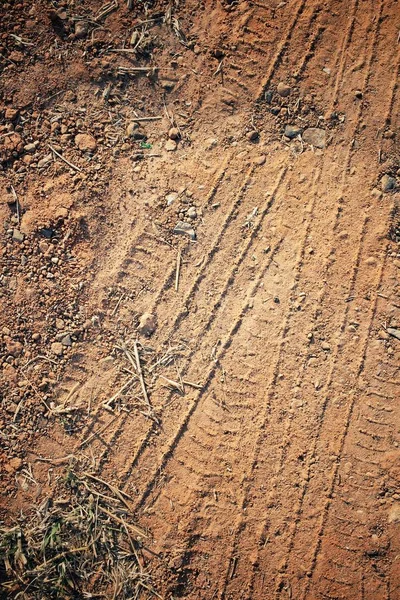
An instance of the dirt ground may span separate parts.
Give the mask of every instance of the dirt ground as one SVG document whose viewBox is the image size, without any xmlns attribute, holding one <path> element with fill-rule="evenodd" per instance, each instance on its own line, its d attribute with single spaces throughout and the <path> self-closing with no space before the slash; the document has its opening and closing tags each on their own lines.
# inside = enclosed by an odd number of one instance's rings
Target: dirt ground
<svg viewBox="0 0 400 600">
<path fill-rule="evenodd" d="M 390 600 L 400 599 L 400 412 L 399 400 L 400 313 L 400 146 L 400 3 L 396 0 L 221 0 L 161 2 L 77 0 L 13 0 L 0 5 L 0 215 L 3 227 L 1 239 L 1 518 L 8 524 L 57 491 L 57 479 L 64 467 L 78 462 L 129 495 L 134 518 L 152 536 L 146 561 L 160 597 L 211 600 L 327 599 Z"/>
</svg>

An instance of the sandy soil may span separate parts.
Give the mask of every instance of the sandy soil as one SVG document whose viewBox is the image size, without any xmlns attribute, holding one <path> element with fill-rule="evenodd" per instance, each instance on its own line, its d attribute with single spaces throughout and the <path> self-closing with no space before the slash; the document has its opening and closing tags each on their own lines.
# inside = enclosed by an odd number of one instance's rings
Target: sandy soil
<svg viewBox="0 0 400 600">
<path fill-rule="evenodd" d="M 399 124 L 400 15 L 398 0 L 183 1 L 134 3 L 131 11 L 122 0 L 107 13 L 99 0 L 53 2 L 2 2 L 0 9 L 0 215 L 3 226 L 1 242 L 1 514 L 6 523 L 56 491 L 57 476 L 68 462 L 80 461 L 131 496 L 134 518 L 152 534 L 148 564 L 162 598 L 267 600 L 276 598 L 384 600 L 400 598 L 400 426 L 399 389 L 400 309 Z M 179 222 L 185 224 L 180 235 L 173 232 Z"/>
</svg>

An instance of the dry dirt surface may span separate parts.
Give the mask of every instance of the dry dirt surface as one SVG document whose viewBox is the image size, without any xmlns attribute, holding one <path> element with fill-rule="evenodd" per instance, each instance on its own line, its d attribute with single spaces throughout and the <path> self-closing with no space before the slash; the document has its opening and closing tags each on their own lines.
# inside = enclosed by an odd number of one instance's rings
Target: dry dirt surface
<svg viewBox="0 0 400 600">
<path fill-rule="evenodd" d="M 57 492 L 57 479 L 67 464 L 82 464 L 129 495 L 132 515 L 150 535 L 145 561 L 161 598 L 245 600 L 395 600 L 400 598 L 400 288 L 400 127 L 400 3 L 396 0 L 295 0 L 219 1 L 127 2 L 15 0 L 0 3 L 0 80 L 1 350 L 1 517 L 6 524 Z"/>
</svg>

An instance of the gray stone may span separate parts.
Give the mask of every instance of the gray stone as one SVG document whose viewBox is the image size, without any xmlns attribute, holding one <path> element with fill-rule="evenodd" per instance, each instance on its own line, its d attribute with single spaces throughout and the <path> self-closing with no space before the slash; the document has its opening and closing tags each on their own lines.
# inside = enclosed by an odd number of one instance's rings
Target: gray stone
<svg viewBox="0 0 400 600">
<path fill-rule="evenodd" d="M 170 192 L 170 193 L 166 195 L 165 199 L 167 203 L 167 206 L 171 206 L 177 199 L 179 196 L 180 195 L 176 192 Z"/>
<path fill-rule="evenodd" d="M 291 90 L 290 86 L 282 82 L 279 82 L 277 87 L 277 91 L 280 96 L 283 97 L 287 97 L 290 95 L 291 91 Z"/>
<path fill-rule="evenodd" d="M 302 138 L 304 142 L 313 146 L 321 149 L 325 148 L 326 142 L 326 131 L 320 128 L 309 128 L 304 131 Z"/>
<path fill-rule="evenodd" d="M 184 235 L 188 236 L 192 240 L 196 240 L 196 233 L 192 226 L 188 223 L 181 221 L 179 221 L 173 230 L 173 233 L 179 235 Z"/>
<path fill-rule="evenodd" d="M 196 208 L 192 206 L 187 211 L 187 217 L 191 219 L 196 219 L 197 217 L 197 213 Z"/>
<path fill-rule="evenodd" d="M 66 334 L 61 340 L 61 344 L 68 347 L 72 346 L 72 340 L 70 334 Z"/>
<path fill-rule="evenodd" d="M 387 192 L 395 189 L 396 185 L 396 178 L 392 177 L 387 174 L 384 174 L 381 180 L 381 188 L 383 192 Z"/>
<path fill-rule="evenodd" d="M 17 229 L 13 229 L 12 240 L 20 243 L 24 241 L 24 234 L 20 231 Z"/>
<path fill-rule="evenodd" d="M 286 125 L 284 132 L 284 135 L 290 139 L 292 139 L 296 137 L 302 133 L 302 131 L 299 127 L 292 125 Z"/>
</svg>

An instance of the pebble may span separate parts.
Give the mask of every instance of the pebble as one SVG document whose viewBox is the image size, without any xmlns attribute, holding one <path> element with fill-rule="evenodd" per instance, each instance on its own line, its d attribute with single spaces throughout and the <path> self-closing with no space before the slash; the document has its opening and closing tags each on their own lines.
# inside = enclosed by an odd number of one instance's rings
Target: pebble
<svg viewBox="0 0 400 600">
<path fill-rule="evenodd" d="M 286 125 L 284 132 L 284 135 L 290 139 L 292 139 L 298 136 L 299 135 L 301 135 L 302 131 L 300 128 L 293 125 Z"/>
<path fill-rule="evenodd" d="M 133 136 L 135 131 L 139 128 L 139 124 L 136 122 L 130 122 L 127 126 L 126 131 L 126 135 L 129 137 Z"/>
<path fill-rule="evenodd" d="M 197 217 L 197 213 L 196 208 L 192 206 L 188 209 L 186 214 L 188 218 L 192 219 L 196 219 Z"/>
<path fill-rule="evenodd" d="M 175 202 L 179 195 L 177 192 L 171 192 L 165 196 L 165 201 L 166 199 L 167 206 L 170 206 Z"/>
<path fill-rule="evenodd" d="M 190 224 L 182 221 L 179 221 L 173 230 L 173 233 L 179 235 L 185 235 L 189 236 L 191 240 L 196 240 L 196 233 L 195 231 Z"/>
<path fill-rule="evenodd" d="M 75 23 L 75 38 L 79 39 L 83 38 L 87 35 L 89 28 L 89 22 L 85 21 L 79 21 Z"/>
<path fill-rule="evenodd" d="M 255 130 L 252 130 L 246 134 L 247 139 L 252 142 L 254 142 L 258 140 L 259 138 L 259 132 Z"/>
<path fill-rule="evenodd" d="M 97 147 L 97 143 L 95 139 L 92 135 L 88 134 L 77 134 L 75 137 L 75 145 L 82 151 L 87 151 L 91 152 L 95 151 Z"/>
<path fill-rule="evenodd" d="M 148 313 L 144 313 L 139 320 L 139 324 L 138 329 L 139 333 L 149 338 L 154 332 L 156 328 L 156 318 L 154 314 Z"/>
<path fill-rule="evenodd" d="M 21 468 L 23 462 L 20 458 L 16 457 L 10 459 L 9 463 L 8 463 L 11 468 L 15 471 Z"/>
<path fill-rule="evenodd" d="M 277 87 L 277 91 L 280 96 L 283 97 L 287 97 L 290 95 L 291 91 L 291 87 L 283 82 L 279 82 Z"/>
<path fill-rule="evenodd" d="M 384 174 L 381 180 L 381 188 L 383 192 L 387 192 L 392 190 L 395 189 L 396 185 L 396 179 L 387 174 Z"/>
<path fill-rule="evenodd" d="M 169 131 L 168 135 L 171 140 L 175 140 L 179 139 L 180 135 L 178 128 L 174 127 L 171 127 Z"/>
<path fill-rule="evenodd" d="M 72 340 L 70 334 L 66 334 L 61 340 L 61 343 L 63 346 L 70 347 L 72 346 Z"/>
<path fill-rule="evenodd" d="M 165 149 L 170 152 L 173 151 L 175 151 L 177 147 L 177 143 L 175 140 L 169 139 L 168 139 L 165 144 Z"/>
<path fill-rule="evenodd" d="M 36 149 L 37 145 L 33 143 L 29 143 L 24 146 L 24 151 L 30 153 L 32 153 L 36 151 Z"/>
<path fill-rule="evenodd" d="M 259 165 L 257 166 L 262 166 L 266 161 L 266 156 L 264 155 L 259 155 L 261 156 L 257 156 L 254 160 L 254 164 Z"/>
<path fill-rule="evenodd" d="M 11 339 L 6 339 L 5 342 L 7 353 L 12 356 L 16 357 L 20 355 L 22 355 L 21 354 L 23 350 L 23 345 L 21 342 L 15 341 Z"/>
<path fill-rule="evenodd" d="M 51 153 L 47 155 L 44 158 L 39 161 L 38 162 L 38 168 L 42 168 L 48 165 L 53 159 L 53 155 Z"/>
<path fill-rule="evenodd" d="M 52 353 L 58 356 L 62 356 L 64 351 L 63 346 L 61 342 L 53 342 L 51 345 L 51 349 Z"/>
<path fill-rule="evenodd" d="M 325 148 L 326 142 L 326 131 L 320 128 L 309 128 L 304 131 L 302 138 L 304 142 L 313 146 L 321 149 Z"/>
<path fill-rule="evenodd" d="M 17 242 L 21 244 L 24 240 L 24 235 L 21 231 L 17 229 L 13 229 L 12 239 Z"/>
<path fill-rule="evenodd" d="M 323 350 L 328 352 L 331 349 L 329 344 L 326 342 L 322 342 L 321 347 Z"/>
</svg>

